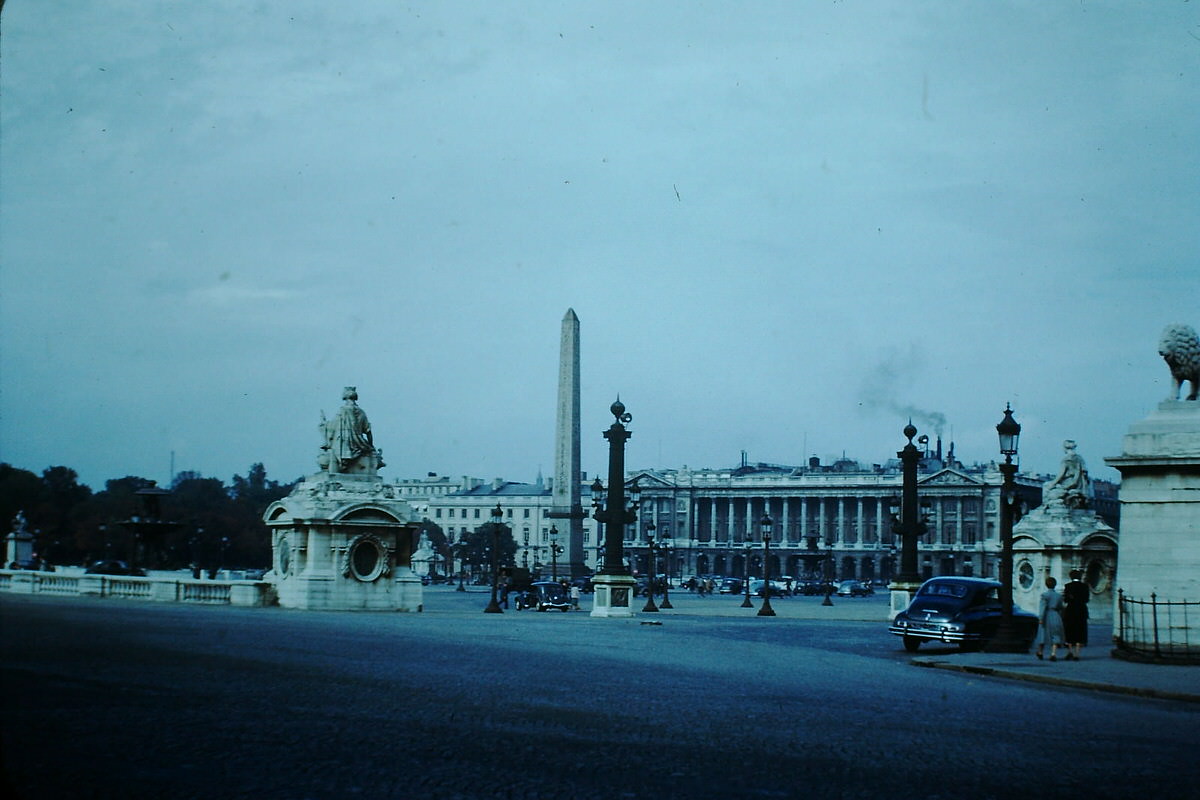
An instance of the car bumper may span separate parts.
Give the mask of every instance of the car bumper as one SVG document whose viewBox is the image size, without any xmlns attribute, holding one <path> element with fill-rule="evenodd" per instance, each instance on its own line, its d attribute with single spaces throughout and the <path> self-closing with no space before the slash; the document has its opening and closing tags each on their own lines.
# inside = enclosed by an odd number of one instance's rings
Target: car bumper
<svg viewBox="0 0 1200 800">
<path fill-rule="evenodd" d="M 893 624 L 889 628 L 890 633 L 900 636 L 905 636 L 926 641 L 936 641 L 954 644 L 960 644 L 966 642 L 979 642 L 984 640 L 983 636 L 978 633 L 960 630 L 942 630 L 940 626 L 927 628 L 911 627 L 900 627 Z"/>
</svg>

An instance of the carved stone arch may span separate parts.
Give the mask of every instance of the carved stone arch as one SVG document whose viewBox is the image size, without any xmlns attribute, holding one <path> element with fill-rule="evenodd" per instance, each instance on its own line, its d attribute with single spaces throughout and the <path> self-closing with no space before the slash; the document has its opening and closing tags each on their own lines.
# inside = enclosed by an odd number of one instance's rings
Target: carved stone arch
<svg viewBox="0 0 1200 800">
<path fill-rule="evenodd" d="M 395 524 L 401 524 L 405 522 L 387 509 L 379 505 L 370 503 L 360 503 L 340 509 L 333 517 L 334 522 L 369 522 Z"/>
<path fill-rule="evenodd" d="M 275 503 L 266 511 L 266 518 L 267 522 L 274 522 L 287 515 L 288 513 L 287 507 L 280 503 Z"/>
</svg>

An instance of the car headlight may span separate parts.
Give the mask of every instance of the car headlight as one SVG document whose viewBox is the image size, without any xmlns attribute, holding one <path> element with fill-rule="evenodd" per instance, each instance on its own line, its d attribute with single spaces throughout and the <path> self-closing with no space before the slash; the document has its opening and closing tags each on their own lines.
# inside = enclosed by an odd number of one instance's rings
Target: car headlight
<svg viewBox="0 0 1200 800">
<path fill-rule="evenodd" d="M 896 627 L 902 628 L 906 628 L 909 624 L 907 620 L 897 618 L 894 623 Z"/>
<path fill-rule="evenodd" d="M 953 622 L 946 625 L 942 626 L 942 630 L 946 632 L 961 632 L 965 629 L 963 623 Z"/>
</svg>

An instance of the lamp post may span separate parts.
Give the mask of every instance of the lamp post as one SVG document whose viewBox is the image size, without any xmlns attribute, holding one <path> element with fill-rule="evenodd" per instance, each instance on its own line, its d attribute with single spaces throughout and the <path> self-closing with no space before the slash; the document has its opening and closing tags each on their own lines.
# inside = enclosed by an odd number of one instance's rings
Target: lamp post
<svg viewBox="0 0 1200 800">
<path fill-rule="evenodd" d="M 750 557 L 753 545 L 749 538 L 744 545 L 744 598 L 740 607 L 745 608 L 754 608 L 750 596 Z"/>
<path fill-rule="evenodd" d="M 831 571 L 833 556 L 833 541 L 827 538 L 826 540 L 827 552 L 824 562 L 824 584 L 825 594 L 822 606 L 834 606 L 831 598 L 832 590 L 832 578 Z"/>
<path fill-rule="evenodd" d="M 557 583 L 557 557 L 564 552 L 565 548 L 558 543 L 558 530 L 556 525 L 552 525 L 549 532 L 550 536 L 550 543 L 549 548 L 552 561 L 552 580 Z"/>
<path fill-rule="evenodd" d="M 626 525 L 636 522 L 641 490 L 635 481 L 630 488 L 628 506 L 626 501 L 624 481 L 624 468 L 625 444 L 631 435 L 625 426 L 632 418 L 618 398 L 609 408 L 615 419 L 603 436 L 609 443 L 609 457 L 607 495 L 598 478 L 592 485 L 594 510 L 593 518 L 605 525 L 604 558 L 601 574 L 594 579 L 596 591 L 591 615 L 601 617 L 632 616 L 631 599 L 633 589 L 636 584 L 624 562 L 623 542 Z"/>
<path fill-rule="evenodd" d="M 1010 405 L 1006 404 L 1003 420 L 996 426 L 1001 454 L 1005 456 L 1005 462 L 998 465 L 1002 478 L 999 518 L 1002 548 L 1000 573 L 1001 585 L 1000 595 L 1002 615 L 996 633 L 986 646 L 989 652 L 1026 653 L 1030 644 L 1019 636 L 1013 624 L 1013 518 L 1016 495 L 1014 478 L 1018 468 L 1013 458 L 1018 453 L 1018 443 L 1021 427 L 1013 418 Z"/>
<path fill-rule="evenodd" d="M 647 543 L 647 602 L 643 608 L 642 612 L 658 612 L 659 608 L 655 605 L 654 598 L 655 566 L 655 551 L 654 534 L 656 527 L 652 520 L 645 525 L 645 536 Z"/>
<path fill-rule="evenodd" d="M 465 563 L 466 543 L 464 535 L 461 532 L 459 539 L 455 546 L 458 552 L 459 566 L 459 582 L 456 591 L 461 592 L 465 592 L 464 580 L 465 576 Z"/>
<path fill-rule="evenodd" d="M 771 588 L 770 577 L 769 551 L 773 521 L 765 512 L 760 521 L 760 528 L 763 545 L 763 602 L 756 616 L 776 616 L 770 602 Z"/>
<path fill-rule="evenodd" d="M 668 591 L 671 578 L 671 553 L 673 550 L 673 544 L 670 538 L 664 535 L 660 540 L 659 547 L 660 551 L 664 554 L 664 588 L 660 605 L 660 609 L 669 610 L 673 610 L 673 606 L 669 600 Z"/>
<path fill-rule="evenodd" d="M 499 574 L 498 564 L 499 560 L 499 534 L 503 512 L 499 503 L 491 510 L 492 523 L 492 547 L 491 562 L 492 574 L 490 602 L 485 609 L 485 613 L 504 613 L 497 600 L 497 593 Z"/>
</svg>

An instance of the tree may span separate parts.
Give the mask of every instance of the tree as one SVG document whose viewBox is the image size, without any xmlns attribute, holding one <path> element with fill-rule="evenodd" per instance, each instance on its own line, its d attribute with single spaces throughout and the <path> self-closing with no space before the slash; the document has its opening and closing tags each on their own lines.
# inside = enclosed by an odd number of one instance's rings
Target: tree
<svg viewBox="0 0 1200 800">
<path fill-rule="evenodd" d="M 498 526 L 499 566 L 513 565 L 517 546 L 510 527 L 503 523 L 488 522 L 467 533 L 462 540 L 459 550 L 459 557 L 475 568 L 473 572 L 478 573 L 485 568 L 490 572 L 493 565 L 492 555 L 493 539 L 493 532 Z"/>
</svg>

